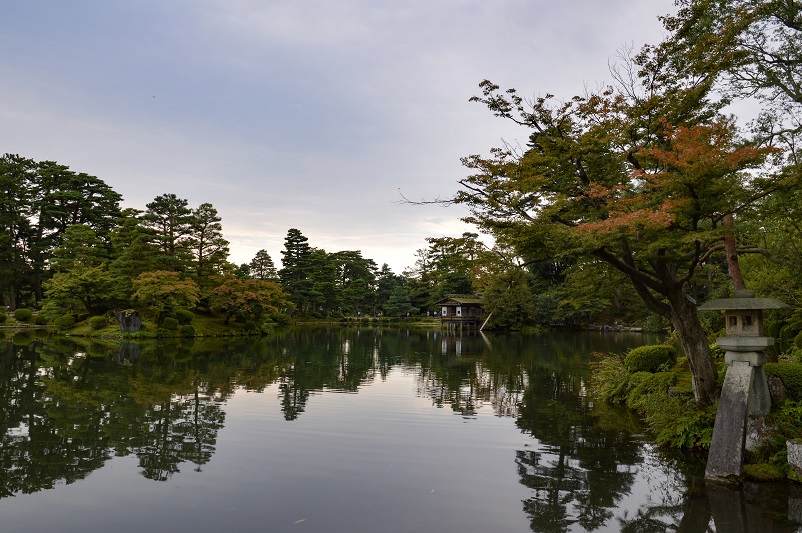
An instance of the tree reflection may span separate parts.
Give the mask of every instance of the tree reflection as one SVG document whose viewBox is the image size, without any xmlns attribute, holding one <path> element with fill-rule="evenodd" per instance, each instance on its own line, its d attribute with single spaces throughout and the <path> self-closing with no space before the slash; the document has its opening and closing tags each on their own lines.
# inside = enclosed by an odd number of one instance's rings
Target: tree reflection
<svg viewBox="0 0 802 533">
<path fill-rule="evenodd" d="M 317 396 L 330 391 L 357 392 L 362 386 L 386 379 L 394 369 L 416 376 L 417 393 L 439 408 L 449 408 L 470 423 L 484 410 L 513 419 L 520 431 L 532 439 L 512 457 L 520 483 L 531 491 L 521 505 L 533 531 L 552 531 L 616 529 L 623 531 L 705 531 L 714 521 L 733 514 L 711 499 L 708 488 L 694 475 L 692 458 L 659 457 L 646 451 L 630 421 L 592 406 L 583 391 L 589 374 L 587 355 L 595 349 L 617 350 L 615 346 L 601 347 L 591 336 L 476 335 L 457 337 L 435 331 L 375 329 L 320 328 L 290 330 L 285 335 L 262 339 L 114 343 L 63 338 L 41 339 L 22 337 L 0 343 L 0 497 L 39 491 L 84 478 L 114 456 L 137 457 L 141 476 L 163 482 L 188 467 L 200 472 L 214 457 L 218 435 L 226 422 L 225 403 L 237 390 L 276 394 L 280 411 L 287 422 L 300 418 Z M 761 490 L 738 494 L 744 520 L 773 504 L 753 504 Z M 777 531 L 794 531 L 793 523 L 775 518 L 788 510 L 787 502 L 757 523 L 772 523 Z M 647 496 L 624 513 L 636 479 Z M 688 482 L 687 491 L 675 490 Z"/>
<path fill-rule="evenodd" d="M 570 374 L 561 375 L 547 369 L 531 368 L 529 374 L 529 384 L 523 395 L 517 424 L 521 429 L 537 438 L 542 445 L 536 450 L 519 450 L 516 455 L 516 463 L 522 484 L 534 490 L 533 496 L 524 502 L 524 510 L 530 517 L 532 531 L 566 531 L 574 522 L 590 532 L 607 524 L 621 499 L 632 487 L 636 465 L 642 461 L 640 454 L 641 444 L 630 437 L 628 433 L 618 430 L 600 429 L 591 413 L 587 400 L 580 393 L 584 377 Z"/>
</svg>

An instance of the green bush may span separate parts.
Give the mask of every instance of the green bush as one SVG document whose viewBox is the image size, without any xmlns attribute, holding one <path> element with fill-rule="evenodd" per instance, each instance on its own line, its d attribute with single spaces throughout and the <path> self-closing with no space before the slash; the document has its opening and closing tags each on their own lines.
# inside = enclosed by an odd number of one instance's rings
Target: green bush
<svg viewBox="0 0 802 533">
<path fill-rule="evenodd" d="M 785 475 L 781 468 L 771 464 L 765 463 L 760 463 L 756 464 L 744 464 L 744 473 L 746 478 L 752 480 L 765 482 L 776 481 L 780 481 L 785 479 Z"/>
<path fill-rule="evenodd" d="M 629 374 L 623 364 L 621 357 L 617 355 L 605 355 L 596 353 L 595 356 L 601 356 L 601 359 L 597 362 L 592 363 L 593 371 L 591 378 L 591 386 L 592 394 L 597 398 L 605 402 L 616 404 L 623 404 L 627 397 L 627 390 L 629 378 Z"/>
<path fill-rule="evenodd" d="M 179 325 L 179 321 L 176 318 L 168 317 L 163 320 L 162 327 L 166 330 L 172 331 L 177 329 Z"/>
<path fill-rule="evenodd" d="M 68 314 L 61 317 L 56 320 L 54 324 L 61 330 L 67 330 L 72 328 L 76 323 L 76 318 L 72 315 Z"/>
<path fill-rule="evenodd" d="M 643 325 L 643 330 L 646 332 L 655 333 L 663 331 L 670 327 L 670 322 L 663 316 L 654 314 L 650 314 L 647 318 Z"/>
<path fill-rule="evenodd" d="M 641 400 L 648 394 L 656 393 L 665 394 L 671 386 L 675 385 L 678 379 L 678 375 L 674 372 L 660 372 L 656 373 L 644 372 L 638 372 L 631 375 L 629 379 L 627 398 L 627 404 L 631 409 L 639 410 Z"/>
<path fill-rule="evenodd" d="M 94 316 L 89 319 L 89 324 L 92 330 L 97 330 L 104 328 L 108 323 L 108 319 L 104 316 Z"/>
<path fill-rule="evenodd" d="M 34 317 L 34 324 L 39 325 L 46 325 L 48 322 L 47 318 L 44 314 L 40 313 L 36 313 L 38 314 Z"/>
<path fill-rule="evenodd" d="M 776 375 L 780 378 L 787 390 L 789 397 L 795 400 L 802 400 L 802 363 L 780 362 L 782 363 L 765 363 L 764 368 L 765 372 Z"/>
<path fill-rule="evenodd" d="M 624 360 L 624 366 L 629 372 L 633 374 L 637 372 L 648 372 L 655 373 L 662 369 L 666 370 L 670 369 L 676 361 L 677 353 L 674 347 L 666 345 L 654 345 L 650 346 L 643 346 L 632 349 L 626 356 Z"/>
<path fill-rule="evenodd" d="M 184 324 L 181 329 L 181 333 L 183 337 L 195 337 L 196 335 L 196 331 L 194 327 L 190 324 Z"/>
<path fill-rule="evenodd" d="M 0 313 L 0 324 L 1 324 L 5 323 L 7 319 L 7 315 L 3 312 L 4 313 Z"/>
<path fill-rule="evenodd" d="M 27 322 L 32 317 L 33 313 L 31 309 L 23 308 L 19 308 L 14 311 L 14 316 L 17 321 L 23 322 Z"/>
<path fill-rule="evenodd" d="M 273 322 L 279 326 L 287 326 L 291 321 L 290 317 L 283 313 L 276 312 L 271 314 L 270 318 Z M 346 318 L 342 317 L 341 321 L 346 321 Z"/>
<path fill-rule="evenodd" d="M 180 309 L 175 311 L 174 315 L 175 317 L 181 325 L 187 325 L 191 323 L 194 317 L 194 315 L 191 311 Z"/>
</svg>

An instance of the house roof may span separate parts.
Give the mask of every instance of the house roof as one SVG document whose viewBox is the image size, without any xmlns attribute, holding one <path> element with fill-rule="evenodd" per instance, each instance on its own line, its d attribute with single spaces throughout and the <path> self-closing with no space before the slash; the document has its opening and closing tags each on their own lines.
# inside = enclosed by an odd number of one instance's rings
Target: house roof
<svg viewBox="0 0 802 533">
<path fill-rule="evenodd" d="M 435 303 L 434 305 L 440 305 L 445 304 L 451 302 L 462 305 L 462 304 L 469 305 L 482 305 L 483 303 L 482 298 L 474 296 L 473 297 L 461 296 L 449 296 Z"/>
</svg>

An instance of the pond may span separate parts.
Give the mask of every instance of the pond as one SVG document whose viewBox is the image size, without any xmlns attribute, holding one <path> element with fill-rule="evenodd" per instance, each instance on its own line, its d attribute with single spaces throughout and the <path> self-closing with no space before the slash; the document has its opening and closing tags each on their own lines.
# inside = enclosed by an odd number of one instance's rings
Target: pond
<svg viewBox="0 0 802 533">
<path fill-rule="evenodd" d="M 586 394 L 594 352 L 618 352 L 655 340 L 636 333 L 486 334 L 459 337 L 428 329 L 297 328 L 259 339 L 221 339 L 166 343 L 129 343 L 20 335 L 0 342 L 0 392 L 3 469 L 0 473 L 0 511 L 3 532 L 131 531 L 411 532 L 636 531 L 802 531 L 802 492 L 796 486 L 747 484 L 739 491 L 703 482 L 703 458 L 657 449 L 631 415 L 595 404 Z"/>
</svg>

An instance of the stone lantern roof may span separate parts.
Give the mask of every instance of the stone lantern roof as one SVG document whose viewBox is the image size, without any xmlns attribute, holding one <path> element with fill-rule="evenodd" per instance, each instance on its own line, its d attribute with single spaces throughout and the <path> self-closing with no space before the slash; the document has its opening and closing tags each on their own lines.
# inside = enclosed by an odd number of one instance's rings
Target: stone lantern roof
<svg viewBox="0 0 802 533">
<path fill-rule="evenodd" d="M 745 310 L 757 310 L 780 309 L 791 308 L 787 304 L 772 298 L 755 298 L 755 292 L 750 290 L 736 290 L 733 298 L 714 299 L 699 305 L 698 310 L 722 310 L 726 311 Z"/>
<path fill-rule="evenodd" d="M 774 344 L 774 338 L 764 336 L 763 310 L 776 309 L 785 309 L 790 307 L 784 303 L 772 298 L 755 298 L 755 291 L 745 290 L 736 290 L 734 298 L 717 299 L 706 302 L 697 308 L 701 311 L 710 311 L 721 310 L 725 311 L 726 336 L 718 339 L 717 344 L 728 352 L 761 352 Z M 756 359 L 753 355 L 743 360 L 750 360 L 754 364 L 763 365 L 765 355 L 761 354 Z M 733 360 L 741 360 L 741 358 L 733 353 L 727 353 L 726 360 L 728 364 Z"/>
</svg>

